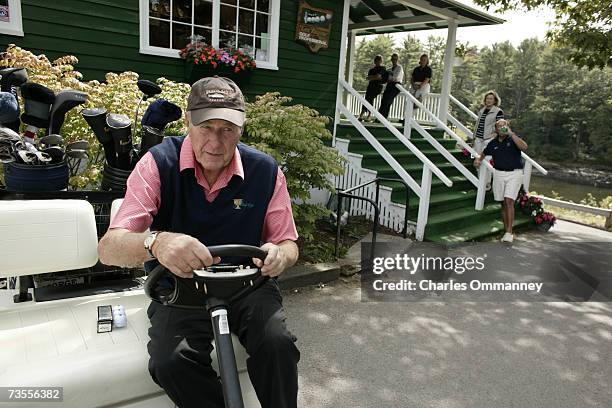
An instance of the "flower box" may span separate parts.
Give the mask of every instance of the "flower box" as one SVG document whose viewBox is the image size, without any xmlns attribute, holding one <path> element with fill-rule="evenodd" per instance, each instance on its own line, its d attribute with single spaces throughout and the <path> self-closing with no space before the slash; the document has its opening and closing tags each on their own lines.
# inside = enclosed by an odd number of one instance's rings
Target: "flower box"
<svg viewBox="0 0 612 408">
<path fill-rule="evenodd" d="M 241 71 L 237 73 L 229 67 L 225 66 L 218 66 L 216 69 L 209 65 L 201 65 L 185 62 L 185 79 L 190 85 L 202 78 L 215 76 L 224 77 L 231 79 L 240 87 L 246 86 L 249 82 L 253 71 Z"/>
</svg>

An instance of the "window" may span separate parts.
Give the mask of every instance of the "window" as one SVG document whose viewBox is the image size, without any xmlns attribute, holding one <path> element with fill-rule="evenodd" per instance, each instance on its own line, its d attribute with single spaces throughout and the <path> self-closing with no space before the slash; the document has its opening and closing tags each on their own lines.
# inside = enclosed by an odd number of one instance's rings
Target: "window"
<svg viewBox="0 0 612 408">
<path fill-rule="evenodd" d="M 199 36 L 201 40 L 218 48 L 237 48 L 255 58 L 259 68 L 277 69 L 278 30 L 280 11 L 280 0 L 140 0 L 140 53 L 179 58 L 178 51 L 187 44 L 192 36 Z"/>
<path fill-rule="evenodd" d="M 0 0 L 0 33 L 5 34 L 19 36 L 23 36 L 21 9 L 21 0 Z"/>
</svg>

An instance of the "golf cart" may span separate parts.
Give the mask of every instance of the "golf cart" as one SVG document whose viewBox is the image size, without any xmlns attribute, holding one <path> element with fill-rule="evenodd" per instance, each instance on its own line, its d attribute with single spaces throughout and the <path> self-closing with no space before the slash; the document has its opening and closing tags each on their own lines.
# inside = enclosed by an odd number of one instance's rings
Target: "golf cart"
<svg viewBox="0 0 612 408">
<path fill-rule="evenodd" d="M 43 402 L 0 402 L 0 406 L 41 407 L 65 407 L 166 408 L 175 406 L 161 388 L 151 380 L 147 367 L 148 359 L 147 346 L 149 321 L 145 312 L 152 296 L 155 300 L 177 307 L 183 302 L 193 307 L 199 301 L 203 309 L 209 297 L 203 287 L 211 291 L 222 279 L 225 293 L 217 296 L 229 298 L 236 288 L 243 290 L 247 285 L 255 290 L 260 274 L 256 268 L 238 273 L 237 286 L 232 285 L 232 271 L 227 270 L 215 276 L 214 270 L 202 271 L 193 279 L 181 279 L 181 288 L 198 289 L 186 298 L 179 295 L 177 289 L 160 293 L 153 282 L 169 274 L 161 268 L 156 268 L 145 288 L 138 286 L 119 292 L 105 291 L 75 296 L 67 287 L 65 298 L 40 302 L 22 289 L 0 290 L 0 384 L 4 387 L 63 387 L 62 401 L 48 399 Z M 55 200 L 0 200 L 0 277 L 18 277 L 90 267 L 97 263 L 97 233 L 93 206 L 85 200 L 59 199 Z M 260 407 L 246 369 L 246 352 L 235 336 L 218 337 L 216 351 L 233 356 L 223 345 L 232 344 L 245 407 Z M 128 326 L 98 333 L 98 306 L 123 304 Z M 213 354 L 213 366 L 222 377 L 227 406 L 241 407 L 240 401 L 228 406 L 228 394 L 234 399 L 238 384 L 231 376 L 232 367 L 219 370 L 218 358 Z M 221 248 L 216 254 L 225 256 L 237 248 Z M 120 205 L 117 199 L 113 204 L 114 211 Z M 261 256 L 250 249 L 248 255 Z M 234 255 L 246 256 L 242 252 Z"/>
</svg>

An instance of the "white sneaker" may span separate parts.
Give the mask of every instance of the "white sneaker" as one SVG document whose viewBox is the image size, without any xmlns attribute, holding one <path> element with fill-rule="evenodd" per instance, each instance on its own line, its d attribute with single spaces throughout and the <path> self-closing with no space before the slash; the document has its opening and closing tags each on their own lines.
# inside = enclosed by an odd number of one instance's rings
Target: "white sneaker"
<svg viewBox="0 0 612 408">
<path fill-rule="evenodd" d="M 501 242 L 507 242 L 512 243 L 513 241 L 513 234 L 506 232 L 501 239 Z"/>
</svg>

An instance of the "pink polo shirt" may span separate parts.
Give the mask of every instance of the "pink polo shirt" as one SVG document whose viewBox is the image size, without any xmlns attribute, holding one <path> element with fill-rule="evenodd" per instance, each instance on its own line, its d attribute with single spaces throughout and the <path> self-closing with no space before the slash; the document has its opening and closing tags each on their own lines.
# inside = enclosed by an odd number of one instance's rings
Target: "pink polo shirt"
<svg viewBox="0 0 612 408">
<path fill-rule="evenodd" d="M 137 164 L 127 181 L 127 189 L 124 201 L 113 220 L 109 228 L 123 228 L 135 232 L 144 232 L 152 223 L 153 217 L 157 212 L 161 204 L 160 177 L 157 165 L 151 153 L 147 152 Z M 262 242 L 269 242 L 277 244 L 285 240 L 296 240 L 298 236 L 292 214 L 291 203 L 284 174 L 279 167 L 274 191 L 269 203 L 265 217 L 262 235 Z M 236 175 L 244 179 L 244 172 L 239 151 L 237 147 L 231 162 L 222 172 L 212 187 L 208 183 L 204 176 L 201 166 L 197 165 L 190 138 L 186 137 L 181 148 L 179 163 L 180 172 L 188 168 L 194 168 L 197 182 L 202 188 L 207 202 L 213 202 L 222 189 L 227 186 L 232 177 Z"/>
</svg>

